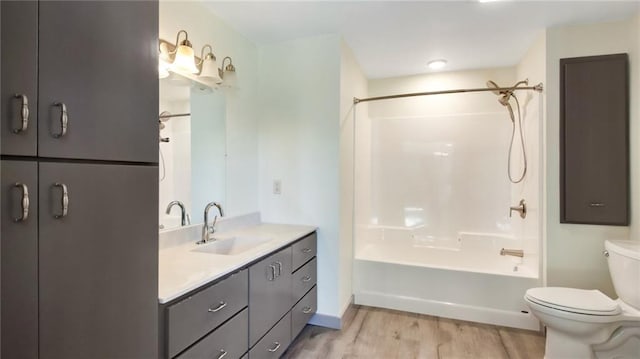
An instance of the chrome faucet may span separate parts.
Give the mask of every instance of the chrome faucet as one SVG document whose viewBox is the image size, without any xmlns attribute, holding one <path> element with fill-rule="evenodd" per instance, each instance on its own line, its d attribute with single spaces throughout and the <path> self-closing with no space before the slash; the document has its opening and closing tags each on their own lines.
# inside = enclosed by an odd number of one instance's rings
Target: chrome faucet
<svg viewBox="0 0 640 359">
<path fill-rule="evenodd" d="M 196 243 L 199 244 L 203 244 L 210 240 L 211 236 L 215 233 L 215 226 L 219 215 L 215 215 L 213 223 L 210 227 L 208 223 L 209 210 L 213 207 L 217 207 L 220 217 L 224 217 L 224 212 L 220 203 L 214 202 L 209 202 L 205 208 L 204 213 L 204 224 L 203 224 L 201 240 Z"/>
<path fill-rule="evenodd" d="M 515 211 L 520 213 L 520 217 L 524 219 L 526 216 L 527 212 L 527 208 L 526 203 L 524 199 L 521 199 L 518 206 L 511 206 L 510 208 L 509 217 L 513 216 L 512 215 L 512 212 Z"/>
<path fill-rule="evenodd" d="M 172 208 L 176 205 L 180 207 L 181 211 L 181 226 L 184 226 L 190 224 L 190 218 L 186 211 L 184 204 L 181 202 L 176 200 L 171 202 L 170 202 L 167 207 L 165 212 L 168 216 L 170 213 Z"/>
</svg>

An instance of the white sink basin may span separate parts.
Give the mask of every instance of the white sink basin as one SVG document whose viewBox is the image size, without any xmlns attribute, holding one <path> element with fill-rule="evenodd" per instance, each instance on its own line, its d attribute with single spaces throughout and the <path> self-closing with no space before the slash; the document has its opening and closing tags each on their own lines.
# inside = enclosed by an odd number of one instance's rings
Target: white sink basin
<svg viewBox="0 0 640 359">
<path fill-rule="evenodd" d="M 271 240 L 271 238 L 265 237 L 234 236 L 234 237 L 217 238 L 211 243 L 200 245 L 191 251 L 206 253 L 225 255 L 236 255 L 256 247 Z"/>
</svg>

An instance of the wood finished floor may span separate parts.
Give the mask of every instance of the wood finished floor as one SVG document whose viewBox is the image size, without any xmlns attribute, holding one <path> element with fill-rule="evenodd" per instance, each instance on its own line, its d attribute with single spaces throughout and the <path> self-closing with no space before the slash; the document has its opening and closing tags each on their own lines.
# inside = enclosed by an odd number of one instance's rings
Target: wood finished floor
<svg viewBox="0 0 640 359">
<path fill-rule="evenodd" d="M 461 321 L 384 309 L 360 306 L 354 306 L 345 319 L 346 324 L 342 330 L 333 330 L 308 324 L 282 357 L 288 359 L 351 359 L 355 358 L 384 359 L 436 358 L 441 359 L 485 358 L 495 359 L 506 358 L 521 359 L 528 358 L 536 359 L 544 357 L 544 337 L 536 332 Z"/>
</svg>

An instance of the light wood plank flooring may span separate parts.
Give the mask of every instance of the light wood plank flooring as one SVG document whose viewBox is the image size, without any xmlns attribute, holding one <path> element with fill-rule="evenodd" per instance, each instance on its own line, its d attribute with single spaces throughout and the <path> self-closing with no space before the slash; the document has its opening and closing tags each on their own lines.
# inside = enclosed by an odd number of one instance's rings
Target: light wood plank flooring
<svg viewBox="0 0 640 359">
<path fill-rule="evenodd" d="M 307 325 L 282 358 L 289 359 L 332 359 L 345 358 L 389 359 L 434 358 L 443 359 L 482 358 L 498 359 L 503 358 L 544 358 L 544 337 L 536 332 L 487 325 L 377 308 L 360 306 L 354 306 L 345 319 L 346 324 L 342 330 L 337 330 Z"/>
</svg>

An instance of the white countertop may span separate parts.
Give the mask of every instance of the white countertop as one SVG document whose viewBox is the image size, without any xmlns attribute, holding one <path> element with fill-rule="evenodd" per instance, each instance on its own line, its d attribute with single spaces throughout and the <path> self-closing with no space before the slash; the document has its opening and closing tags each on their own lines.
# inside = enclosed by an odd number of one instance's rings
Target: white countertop
<svg viewBox="0 0 640 359">
<path fill-rule="evenodd" d="M 195 244 L 195 240 L 191 239 L 183 243 L 170 246 L 161 246 L 159 253 L 159 303 L 166 303 L 190 291 L 232 272 L 265 255 L 287 245 L 300 238 L 316 230 L 314 226 L 275 224 L 261 223 L 217 234 L 224 237 L 236 236 L 267 237 L 271 240 L 236 255 L 222 255 L 192 251 L 202 245 Z"/>
</svg>

